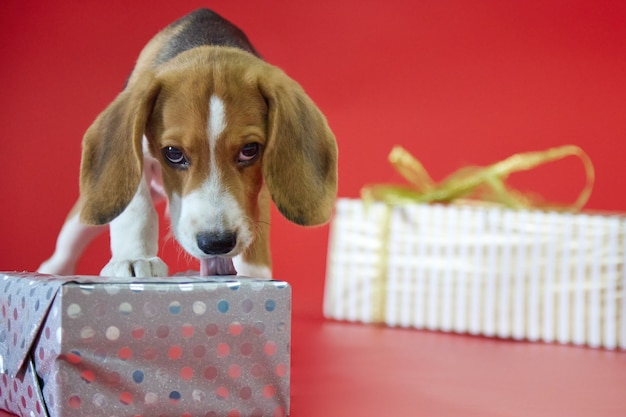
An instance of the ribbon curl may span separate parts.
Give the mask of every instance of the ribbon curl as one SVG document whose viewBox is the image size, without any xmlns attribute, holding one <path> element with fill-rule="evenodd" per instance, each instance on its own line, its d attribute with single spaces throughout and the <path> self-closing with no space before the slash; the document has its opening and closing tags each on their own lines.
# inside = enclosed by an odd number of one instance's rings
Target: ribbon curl
<svg viewBox="0 0 626 417">
<path fill-rule="evenodd" d="M 380 201 L 393 205 L 399 205 L 413 203 L 448 203 L 468 199 L 496 203 L 506 207 L 515 209 L 526 208 L 537 208 L 575 212 L 580 210 L 588 200 L 594 184 L 595 172 L 590 158 L 580 147 L 573 145 L 567 145 L 560 147 L 552 148 L 542 151 L 518 153 L 486 167 L 465 167 L 458 170 L 439 183 L 434 182 L 421 163 L 402 147 L 396 145 L 390 153 L 388 158 L 393 167 L 408 181 L 409 185 L 386 185 L 380 184 L 363 187 L 360 195 L 364 201 Z M 536 199 L 509 187 L 506 183 L 508 176 L 515 172 L 530 170 L 544 164 L 562 159 L 573 155 L 580 159 L 584 166 L 586 175 L 586 183 L 575 202 L 567 206 L 562 206 L 540 202 Z"/>
</svg>

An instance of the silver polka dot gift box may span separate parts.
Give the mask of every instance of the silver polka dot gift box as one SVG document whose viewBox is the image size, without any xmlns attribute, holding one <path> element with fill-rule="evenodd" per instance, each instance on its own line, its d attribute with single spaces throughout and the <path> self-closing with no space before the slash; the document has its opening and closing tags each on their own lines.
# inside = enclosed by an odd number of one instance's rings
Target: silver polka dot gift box
<svg viewBox="0 0 626 417">
<path fill-rule="evenodd" d="M 285 416 L 289 414 L 291 289 L 286 282 L 230 277 L 191 277 L 116 279 L 96 277 L 58 277 L 34 274 L 0 273 L 0 408 L 21 416 L 44 416 L 59 417 L 82 416 L 200 417 L 211 416 Z"/>
</svg>

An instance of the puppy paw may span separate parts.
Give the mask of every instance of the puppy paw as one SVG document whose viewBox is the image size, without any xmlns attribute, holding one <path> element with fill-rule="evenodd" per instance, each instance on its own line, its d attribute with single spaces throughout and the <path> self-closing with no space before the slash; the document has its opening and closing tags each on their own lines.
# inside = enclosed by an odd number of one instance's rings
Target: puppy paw
<svg viewBox="0 0 626 417">
<path fill-rule="evenodd" d="M 65 276 L 70 275 L 74 275 L 75 267 L 75 263 L 70 260 L 60 260 L 54 257 L 52 257 L 46 261 L 41 264 L 37 270 L 37 272 L 42 274 L 61 275 Z"/>
<path fill-rule="evenodd" d="M 113 259 L 104 267 L 100 273 L 101 276 L 120 277 L 168 277 L 168 266 L 158 257 L 150 257 L 152 258 L 125 260 L 117 260 Z"/>
</svg>

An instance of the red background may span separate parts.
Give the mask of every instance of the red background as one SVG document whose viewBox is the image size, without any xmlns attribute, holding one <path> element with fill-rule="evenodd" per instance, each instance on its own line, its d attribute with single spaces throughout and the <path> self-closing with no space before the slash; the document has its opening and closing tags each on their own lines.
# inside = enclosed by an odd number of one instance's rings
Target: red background
<svg viewBox="0 0 626 417">
<path fill-rule="evenodd" d="M 313 2 L 273 1 L 63 1 L 3 0 L 0 16 L 2 170 L 0 174 L 0 246 L 0 270 L 33 270 L 50 255 L 61 224 L 77 196 L 80 141 L 86 128 L 120 90 L 139 51 L 150 37 L 173 20 L 198 7 L 211 7 L 244 29 L 263 56 L 299 81 L 327 116 L 340 144 L 340 197 L 357 197 L 362 184 L 377 182 L 402 181 L 385 160 L 393 144 L 402 144 L 421 160 L 436 180 L 465 164 L 487 164 L 517 152 L 573 143 L 585 148 L 595 163 L 597 179 L 588 209 L 626 210 L 624 149 L 626 123 L 626 3 L 615 1 L 433 1 L 349 1 L 321 0 Z M 294 310 L 299 314 L 320 317 L 328 232 L 328 227 L 303 229 L 286 222 L 275 210 L 271 228 L 276 277 L 290 281 L 294 289 Z M 523 189 L 540 192 L 559 202 L 573 201 L 583 185 L 583 170 L 575 160 L 568 160 L 512 178 Z M 197 268 L 167 236 L 167 224 L 163 222 L 161 254 L 174 272 Z M 108 237 L 102 237 L 86 253 L 77 272 L 95 275 L 108 260 Z"/>
<path fill-rule="evenodd" d="M 488 164 L 514 153 L 573 143 L 585 149 L 596 165 L 596 184 L 588 209 L 626 211 L 624 148 L 626 122 L 626 2 L 598 0 L 579 1 L 423 0 L 359 1 L 318 0 L 314 2 L 217 0 L 213 1 L 113 0 L 103 1 L 3 0 L 0 7 L 0 125 L 2 152 L 0 179 L 0 270 L 33 270 L 51 253 L 59 228 L 77 196 L 81 135 L 96 116 L 118 93 L 141 47 L 161 28 L 196 7 L 211 7 L 243 28 L 263 55 L 301 83 L 326 114 L 340 144 L 340 197 L 356 197 L 364 183 L 402 181 L 385 162 L 392 145 L 403 144 L 423 162 L 437 180 L 465 164 Z M 292 408 L 294 416 L 346 415 L 372 416 L 625 416 L 626 355 L 622 353 L 537 343 L 524 343 L 436 333 L 320 321 L 328 228 L 302 229 L 290 224 L 273 211 L 272 236 L 276 277 L 291 282 L 294 293 Z M 583 170 L 576 161 L 568 160 L 513 177 L 514 184 L 562 202 L 572 202 L 584 184 Z M 78 272 L 95 275 L 108 259 L 108 240 L 103 236 L 86 252 Z M 173 272 L 199 267 L 180 251 L 172 239 L 164 239 L 161 253 Z M 164 221 L 161 235 L 168 234 Z"/>
</svg>

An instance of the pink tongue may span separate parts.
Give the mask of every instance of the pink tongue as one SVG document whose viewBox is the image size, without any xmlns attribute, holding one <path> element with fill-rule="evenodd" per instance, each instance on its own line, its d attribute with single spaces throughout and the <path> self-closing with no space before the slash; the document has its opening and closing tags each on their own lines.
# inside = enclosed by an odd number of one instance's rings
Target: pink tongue
<svg viewBox="0 0 626 417">
<path fill-rule="evenodd" d="M 200 275 L 203 276 L 230 275 L 236 275 L 237 273 L 232 262 L 232 258 L 220 257 L 213 257 L 209 258 L 200 258 Z"/>
</svg>

